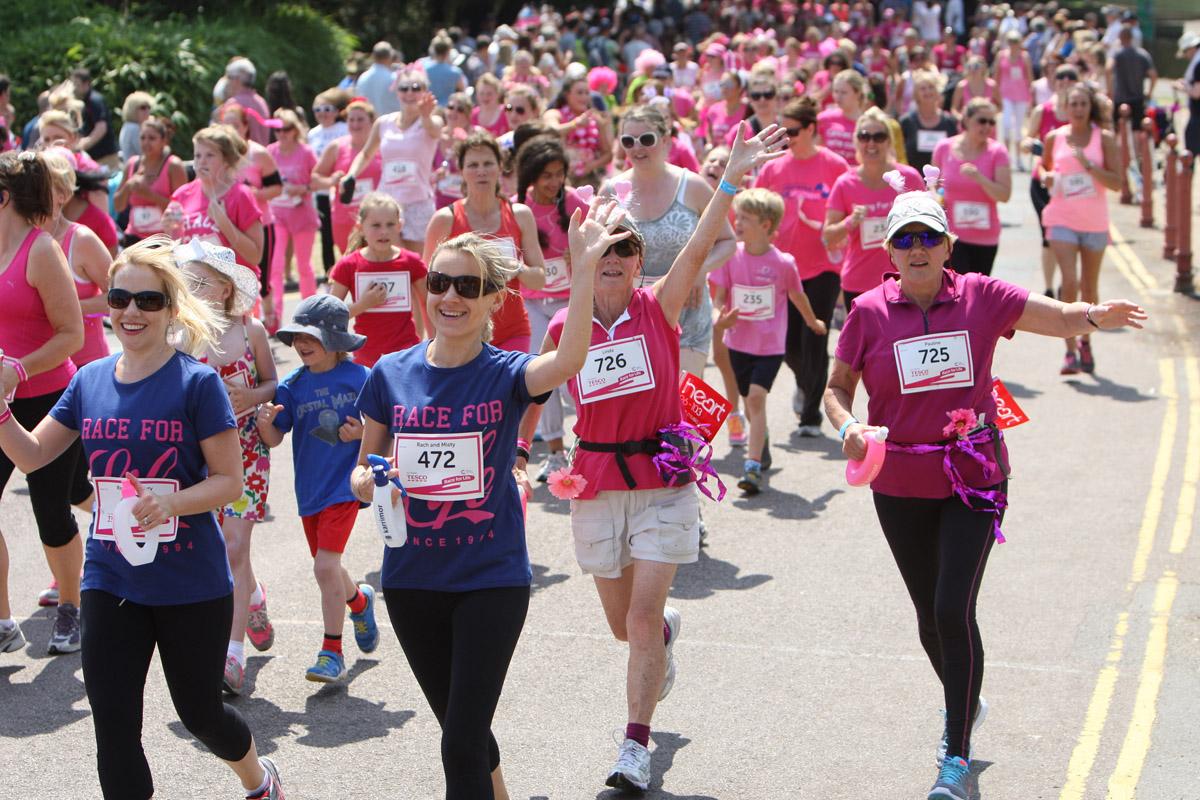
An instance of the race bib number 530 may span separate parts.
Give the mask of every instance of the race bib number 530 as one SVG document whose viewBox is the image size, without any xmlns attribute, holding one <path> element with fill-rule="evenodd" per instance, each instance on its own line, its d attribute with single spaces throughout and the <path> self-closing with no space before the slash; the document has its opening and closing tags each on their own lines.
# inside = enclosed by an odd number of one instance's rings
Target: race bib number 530
<svg viewBox="0 0 1200 800">
<path fill-rule="evenodd" d="M 898 341 L 893 345 L 901 392 L 907 394 L 937 390 L 973 386 L 973 368 L 968 331 L 953 332 L 927 335 Z"/>
</svg>

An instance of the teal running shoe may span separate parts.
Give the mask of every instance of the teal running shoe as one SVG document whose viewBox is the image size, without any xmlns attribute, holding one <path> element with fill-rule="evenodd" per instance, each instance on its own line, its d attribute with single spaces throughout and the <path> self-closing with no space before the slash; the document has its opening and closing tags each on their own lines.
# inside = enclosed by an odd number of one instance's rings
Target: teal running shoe
<svg viewBox="0 0 1200 800">
<path fill-rule="evenodd" d="M 378 647 L 380 637 L 374 610 L 376 596 L 374 590 L 369 584 L 359 584 L 358 588 L 366 598 L 367 603 L 361 614 L 350 613 L 350 618 L 353 624 L 356 643 L 360 651 L 364 653 L 371 653 Z"/>
</svg>

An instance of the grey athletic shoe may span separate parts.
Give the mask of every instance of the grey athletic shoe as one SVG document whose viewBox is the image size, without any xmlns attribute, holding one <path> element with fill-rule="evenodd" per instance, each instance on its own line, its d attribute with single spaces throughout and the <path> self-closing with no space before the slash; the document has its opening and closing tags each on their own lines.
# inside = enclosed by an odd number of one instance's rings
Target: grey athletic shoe
<svg viewBox="0 0 1200 800">
<path fill-rule="evenodd" d="M 681 628 L 681 613 L 673 607 L 665 606 L 663 615 L 664 621 L 670 632 L 669 638 L 666 644 L 666 669 L 659 697 L 660 702 L 666 698 L 672 690 L 676 675 L 676 666 L 673 654 L 673 648 L 678 638 Z"/>
<path fill-rule="evenodd" d="M 26 640 L 19 625 L 15 624 L 10 628 L 0 628 L 0 653 L 4 653 L 13 652 L 19 650 L 25 646 Z"/>
<path fill-rule="evenodd" d="M 57 613 L 52 633 L 47 648 L 47 653 L 51 655 L 67 654 L 79 651 L 81 646 L 81 636 L 78 606 L 68 603 L 60 603 L 57 609 Z"/>
<path fill-rule="evenodd" d="M 261 792 L 247 796 L 247 800 L 286 800 L 277 768 L 271 759 L 267 757 L 260 757 L 259 762 L 268 776 L 267 787 Z"/>
<path fill-rule="evenodd" d="M 634 790 L 646 791 L 649 787 L 651 759 L 648 749 L 632 739 L 625 739 L 620 747 L 618 757 L 606 781 L 607 786 L 627 791 Z"/>
<path fill-rule="evenodd" d="M 972 723 L 971 733 L 973 738 L 984 721 L 988 713 L 989 706 L 985 698 L 980 696 L 977 703 L 976 710 Z M 944 724 L 943 734 L 938 747 L 936 759 L 936 764 L 939 768 L 943 765 L 947 751 L 948 745 L 948 730 Z M 966 757 L 969 759 L 971 755 L 969 752 Z M 943 718 L 945 713 L 943 710 Z"/>
</svg>

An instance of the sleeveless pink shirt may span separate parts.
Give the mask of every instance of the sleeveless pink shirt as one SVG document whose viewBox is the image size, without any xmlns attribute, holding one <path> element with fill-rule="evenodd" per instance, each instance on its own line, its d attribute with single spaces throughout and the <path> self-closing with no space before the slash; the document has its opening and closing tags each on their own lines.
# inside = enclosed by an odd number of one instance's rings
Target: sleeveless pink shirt
<svg viewBox="0 0 1200 800">
<path fill-rule="evenodd" d="M 0 347 L 6 357 L 21 358 L 39 349 L 56 334 L 46 314 L 42 298 L 36 289 L 29 284 L 27 277 L 28 262 L 31 249 L 38 236 L 50 235 L 34 227 L 28 234 L 6 269 L 0 273 L 0 297 L 4 297 L 7 313 L 0 315 Z M 64 389 L 76 371 L 76 366 L 67 358 L 63 363 L 45 372 L 33 376 L 18 385 L 15 395 L 16 399 L 36 397 Z"/>
</svg>

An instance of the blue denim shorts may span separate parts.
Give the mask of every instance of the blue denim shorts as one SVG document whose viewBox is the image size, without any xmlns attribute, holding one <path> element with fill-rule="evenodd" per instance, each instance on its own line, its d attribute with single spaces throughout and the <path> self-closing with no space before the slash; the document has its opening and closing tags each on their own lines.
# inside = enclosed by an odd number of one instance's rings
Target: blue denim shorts
<svg viewBox="0 0 1200 800">
<path fill-rule="evenodd" d="M 1076 231 L 1063 226 L 1051 226 L 1047 232 L 1047 240 L 1056 241 L 1072 244 L 1082 248 L 1094 251 L 1103 251 L 1109 245 L 1109 234 L 1105 232 L 1086 232 Z"/>
</svg>

